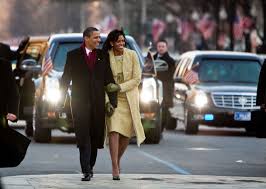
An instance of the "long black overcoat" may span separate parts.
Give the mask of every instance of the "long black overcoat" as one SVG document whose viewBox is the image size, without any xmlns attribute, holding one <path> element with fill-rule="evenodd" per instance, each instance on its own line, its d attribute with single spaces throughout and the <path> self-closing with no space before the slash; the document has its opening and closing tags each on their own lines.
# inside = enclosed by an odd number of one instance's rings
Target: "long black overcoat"
<svg viewBox="0 0 266 189">
<path fill-rule="evenodd" d="M 105 135 L 105 92 L 104 87 L 109 83 L 115 83 L 110 66 L 108 54 L 103 51 L 99 49 L 96 50 L 96 60 L 94 68 L 92 71 L 90 71 L 85 59 L 83 48 L 81 47 L 68 52 L 66 64 L 64 68 L 64 72 L 61 79 L 60 84 L 64 94 L 65 94 L 70 83 L 72 80 L 72 88 L 71 101 L 72 113 L 74 124 L 74 128 L 77 140 L 78 148 L 88 144 L 89 142 L 88 140 L 90 135 L 93 143 L 99 148 L 103 148 Z M 109 93 L 108 95 L 111 103 L 115 108 L 117 105 L 116 93 Z"/>
<path fill-rule="evenodd" d="M 4 116 L 8 113 L 12 113 L 18 116 L 19 100 L 19 94 L 17 86 L 12 72 L 11 63 L 8 61 L 1 58 L 0 59 L 0 115 Z"/>
<path fill-rule="evenodd" d="M 266 61 L 265 61 L 261 69 L 258 83 L 257 90 L 256 104 L 260 106 L 263 104 L 265 104 L 266 106 Z"/>
<path fill-rule="evenodd" d="M 167 107 L 172 107 L 173 105 L 173 95 L 174 85 L 173 76 L 175 69 L 175 60 L 170 56 L 168 52 L 166 52 L 160 59 L 165 61 L 168 65 L 168 70 L 165 72 L 157 72 L 157 76 L 163 83 L 163 105 Z M 157 52 L 154 56 L 154 60 L 156 60 L 158 56 L 158 54 Z"/>
</svg>

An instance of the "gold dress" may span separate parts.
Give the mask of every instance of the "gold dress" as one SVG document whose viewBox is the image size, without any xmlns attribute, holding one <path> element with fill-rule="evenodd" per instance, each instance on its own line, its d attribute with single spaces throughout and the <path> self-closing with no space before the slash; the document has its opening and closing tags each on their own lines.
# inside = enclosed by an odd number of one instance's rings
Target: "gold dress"
<svg viewBox="0 0 266 189">
<path fill-rule="evenodd" d="M 135 135 L 132 118 L 130 109 L 127 98 L 125 92 L 118 92 L 117 99 L 118 97 L 118 103 L 114 113 L 112 116 L 107 118 L 107 126 L 108 132 L 117 132 L 124 136 L 129 137 L 129 138 L 135 136 Z M 123 69 L 123 55 L 121 56 L 115 56 L 115 62 L 111 65 L 114 78 L 115 82 L 118 84 L 120 84 L 124 82 Z"/>
</svg>

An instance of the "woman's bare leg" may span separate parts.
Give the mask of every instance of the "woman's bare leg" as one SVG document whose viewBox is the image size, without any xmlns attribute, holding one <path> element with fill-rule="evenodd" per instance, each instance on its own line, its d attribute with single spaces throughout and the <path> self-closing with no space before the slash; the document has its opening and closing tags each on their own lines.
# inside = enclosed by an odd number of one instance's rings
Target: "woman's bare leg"
<svg viewBox="0 0 266 189">
<path fill-rule="evenodd" d="M 119 135 L 119 142 L 118 157 L 118 161 L 119 173 L 120 171 L 120 161 L 122 157 L 122 156 L 124 153 L 129 143 L 129 138 L 122 135 Z"/>
<path fill-rule="evenodd" d="M 115 132 L 111 132 L 110 134 L 109 132 L 109 144 L 110 152 L 112 163 L 112 175 L 114 176 L 118 176 L 119 174 L 118 160 L 119 144 L 119 133 Z"/>
</svg>

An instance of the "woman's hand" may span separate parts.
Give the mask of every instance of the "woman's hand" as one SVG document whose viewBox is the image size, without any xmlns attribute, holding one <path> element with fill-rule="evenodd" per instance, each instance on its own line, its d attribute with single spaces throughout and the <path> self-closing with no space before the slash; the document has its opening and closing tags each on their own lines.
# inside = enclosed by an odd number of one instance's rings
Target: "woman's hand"
<svg viewBox="0 0 266 189">
<path fill-rule="evenodd" d="M 106 92 L 118 92 L 122 89 L 121 88 L 118 84 L 110 83 L 105 87 Z"/>
<path fill-rule="evenodd" d="M 111 117 L 113 114 L 115 110 L 111 103 L 109 102 L 107 103 L 106 103 L 105 107 L 106 115 L 109 117 Z"/>
</svg>

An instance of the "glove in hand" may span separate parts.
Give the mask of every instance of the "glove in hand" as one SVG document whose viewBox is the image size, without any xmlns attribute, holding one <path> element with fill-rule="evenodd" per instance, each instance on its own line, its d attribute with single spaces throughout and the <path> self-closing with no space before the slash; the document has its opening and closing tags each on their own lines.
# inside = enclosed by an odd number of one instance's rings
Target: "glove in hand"
<svg viewBox="0 0 266 189">
<path fill-rule="evenodd" d="M 119 92 L 121 89 L 119 85 L 118 84 L 110 83 L 105 87 L 106 92 Z"/>
<path fill-rule="evenodd" d="M 105 108 L 106 114 L 109 118 L 110 117 L 112 116 L 114 112 L 114 108 L 110 102 L 106 103 Z"/>
</svg>

